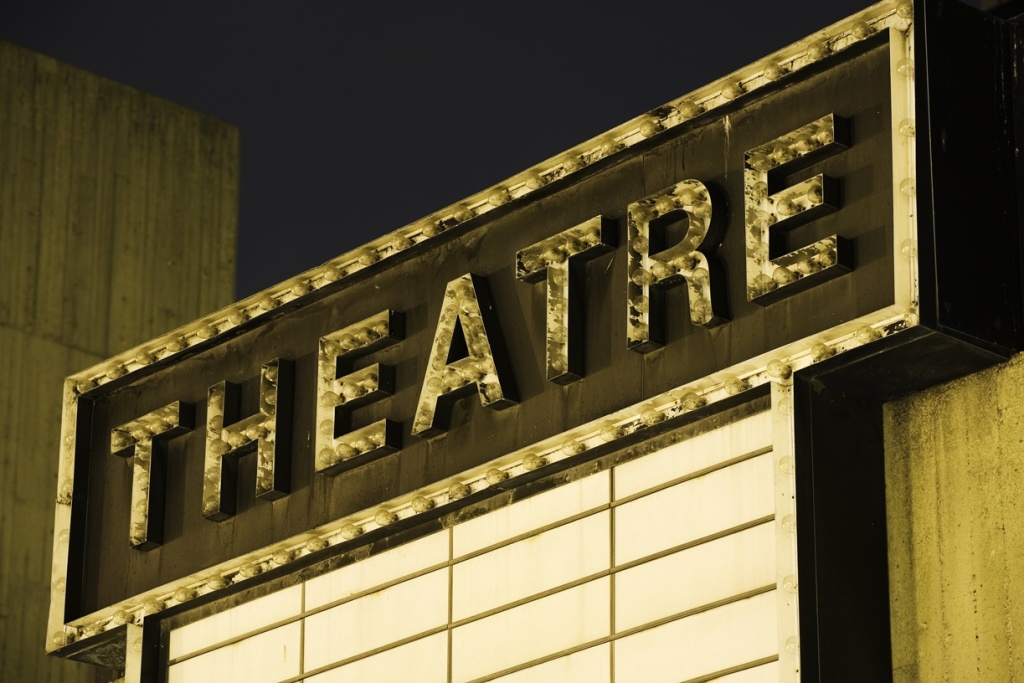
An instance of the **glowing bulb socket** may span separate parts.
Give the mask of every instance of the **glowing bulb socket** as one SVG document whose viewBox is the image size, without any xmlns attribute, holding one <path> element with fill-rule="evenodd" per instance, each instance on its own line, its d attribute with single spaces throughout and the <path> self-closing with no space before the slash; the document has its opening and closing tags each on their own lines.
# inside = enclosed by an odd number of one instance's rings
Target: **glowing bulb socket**
<svg viewBox="0 0 1024 683">
<path fill-rule="evenodd" d="M 696 117 L 705 112 L 705 110 L 702 105 L 691 102 L 684 102 L 679 105 L 677 109 L 680 115 L 683 119 L 688 120 Z"/>
<path fill-rule="evenodd" d="M 707 401 L 704 397 L 694 392 L 689 392 L 684 395 L 681 400 L 683 407 L 687 410 L 696 410 L 706 405 Z"/>
<path fill-rule="evenodd" d="M 612 425 L 603 429 L 600 434 L 601 438 L 606 442 L 611 442 L 620 439 L 626 435 L 626 431 L 622 426 Z"/>
<path fill-rule="evenodd" d="M 341 269 L 334 265 L 330 265 L 325 267 L 321 274 L 323 279 L 327 282 L 333 282 L 339 280 L 343 275 Z"/>
<path fill-rule="evenodd" d="M 380 527 L 388 526 L 396 522 L 398 519 L 397 515 L 391 511 L 382 509 L 376 512 L 374 516 L 374 522 Z"/>
<path fill-rule="evenodd" d="M 641 124 L 639 129 L 642 136 L 646 138 L 652 137 L 662 130 L 662 124 L 656 119 L 648 119 Z"/>
<path fill-rule="evenodd" d="M 881 338 L 881 333 L 877 330 L 869 326 L 861 327 L 856 333 L 855 336 L 858 341 L 863 344 L 868 344 Z"/>
<path fill-rule="evenodd" d="M 600 152 L 602 158 L 607 157 L 622 149 L 625 146 L 614 138 L 608 138 L 601 141 Z"/>
<path fill-rule="evenodd" d="M 525 470 L 532 471 L 539 469 L 546 464 L 546 459 L 543 457 L 536 454 L 531 454 L 524 457 L 522 463 Z"/>
<path fill-rule="evenodd" d="M 468 486 L 460 482 L 455 482 L 449 486 L 448 493 L 449 499 L 453 501 L 461 499 L 469 495 L 471 491 Z"/>
<path fill-rule="evenodd" d="M 814 362 L 819 362 L 835 355 L 836 350 L 829 346 L 823 343 L 818 343 L 813 346 L 811 350 L 811 357 Z"/>
<path fill-rule="evenodd" d="M 574 173 L 583 167 L 584 163 L 581 157 L 577 155 L 569 155 L 562 163 L 563 172 L 567 174 Z"/>
<path fill-rule="evenodd" d="M 738 98 L 744 94 L 745 88 L 741 81 L 730 81 L 723 85 L 722 92 L 723 97 L 729 100 L 733 100 Z"/>
<path fill-rule="evenodd" d="M 206 585 L 206 589 L 211 592 L 214 592 L 225 588 L 228 584 L 224 577 L 216 576 L 207 581 Z"/>
<path fill-rule="evenodd" d="M 398 235 L 393 239 L 391 246 L 394 251 L 403 251 L 411 248 L 414 244 L 413 240 L 408 235 Z"/>
<path fill-rule="evenodd" d="M 262 573 L 262 566 L 258 563 L 249 563 L 244 565 L 239 569 L 238 576 L 243 579 L 254 577 Z"/>
<path fill-rule="evenodd" d="M 831 53 L 831 48 L 826 38 L 813 42 L 808 46 L 807 57 L 809 61 L 814 62 L 821 60 Z"/>
<path fill-rule="evenodd" d="M 874 33 L 874 28 L 865 21 L 860 21 L 855 23 L 851 32 L 853 36 L 859 40 L 861 40 L 868 37 Z"/>
<path fill-rule="evenodd" d="M 320 551 L 328 546 L 328 542 L 322 538 L 313 538 L 306 542 L 305 546 L 307 551 L 311 553 Z"/>
<path fill-rule="evenodd" d="M 273 553 L 272 560 L 277 566 L 282 566 L 292 561 L 294 556 L 292 551 L 288 550 L 283 550 Z"/>
<path fill-rule="evenodd" d="M 779 360 L 773 360 L 768 363 L 767 370 L 768 374 L 773 378 L 779 380 L 787 380 L 791 378 L 793 373 L 793 370 L 791 366 Z"/>
<path fill-rule="evenodd" d="M 547 178 L 535 170 L 527 173 L 525 180 L 525 184 L 528 189 L 535 190 L 540 188 L 547 184 Z"/>
<path fill-rule="evenodd" d="M 770 81 L 774 81 L 784 76 L 788 71 L 785 67 L 778 63 L 768 63 L 763 70 L 763 74 L 766 79 Z"/>
<path fill-rule="evenodd" d="M 660 423 L 666 419 L 666 416 L 662 413 L 653 409 L 645 411 L 641 414 L 641 422 L 646 426 L 652 426 Z"/>
<path fill-rule="evenodd" d="M 124 376 L 128 373 L 127 369 L 118 364 L 119 365 L 113 365 L 106 370 L 106 377 L 111 380 L 114 380 Z M 216 332 L 213 333 L 215 336 Z"/>
<path fill-rule="evenodd" d="M 371 249 L 366 249 L 359 252 L 356 257 L 357 260 L 361 265 L 366 266 L 373 264 L 379 259 L 377 252 Z"/>
<path fill-rule="evenodd" d="M 346 540 L 351 540 L 359 536 L 363 533 L 362 527 L 350 524 L 343 527 L 340 531 L 341 536 Z"/>
<path fill-rule="evenodd" d="M 421 513 L 428 511 L 435 507 L 435 501 L 431 498 L 423 496 L 418 496 L 412 500 L 411 505 L 414 512 Z"/>
<path fill-rule="evenodd" d="M 96 388 L 96 384 L 93 380 L 89 379 L 85 379 L 77 382 L 75 386 L 75 391 L 80 395 L 84 394 L 93 389 Z"/>
<path fill-rule="evenodd" d="M 142 611 L 143 615 L 148 616 L 156 614 L 163 610 L 165 606 L 162 601 L 154 599 L 144 602 Z"/>
<path fill-rule="evenodd" d="M 731 377 L 724 382 L 724 386 L 727 393 L 732 396 L 740 394 L 750 389 L 750 383 L 743 379 L 735 377 Z"/>
<path fill-rule="evenodd" d="M 493 486 L 506 480 L 509 476 L 507 472 L 497 468 L 492 468 L 486 473 L 485 478 L 488 484 Z"/>
<path fill-rule="evenodd" d="M 343 441 L 334 447 L 334 452 L 336 456 L 342 460 L 349 460 L 360 454 L 357 448 L 347 441 Z"/>
<path fill-rule="evenodd" d="M 488 194 L 487 200 L 490 205 L 496 207 L 501 206 L 507 203 L 512 199 L 507 189 L 503 188 L 496 188 Z"/>
</svg>

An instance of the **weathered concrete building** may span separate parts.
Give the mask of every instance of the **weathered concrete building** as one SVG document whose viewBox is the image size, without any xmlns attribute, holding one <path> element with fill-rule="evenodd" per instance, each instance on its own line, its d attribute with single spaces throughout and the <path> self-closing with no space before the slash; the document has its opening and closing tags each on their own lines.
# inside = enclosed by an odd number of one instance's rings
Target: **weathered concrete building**
<svg viewBox="0 0 1024 683">
<path fill-rule="evenodd" d="M 159 333 L 224 305 L 233 298 L 237 188 L 237 133 L 231 126 L 7 43 L 0 43 L 0 283 L 0 353 L 4 389 L 0 404 L 0 660 L 0 680 L 22 682 L 92 680 L 91 667 L 44 656 L 38 643 L 45 637 L 53 529 L 52 500 L 58 462 L 44 454 L 59 449 L 60 388 L 65 377 Z"/>
</svg>

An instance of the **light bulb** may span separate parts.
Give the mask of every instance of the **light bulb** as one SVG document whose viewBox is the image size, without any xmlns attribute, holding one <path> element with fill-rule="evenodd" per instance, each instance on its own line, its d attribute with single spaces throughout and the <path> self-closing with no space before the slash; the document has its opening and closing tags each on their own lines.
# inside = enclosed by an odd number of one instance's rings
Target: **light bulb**
<svg viewBox="0 0 1024 683">
<path fill-rule="evenodd" d="M 820 39 L 810 43 L 807 50 L 807 59 L 812 62 L 818 61 L 829 55 L 831 51 L 827 39 Z"/>
<path fill-rule="evenodd" d="M 408 236 L 403 234 L 395 236 L 391 244 L 393 250 L 397 252 L 406 250 L 412 247 L 414 244 L 413 240 Z"/>
<path fill-rule="evenodd" d="M 664 421 L 665 417 L 664 414 L 653 409 L 650 409 L 643 412 L 640 418 L 642 423 L 646 426 L 652 426 Z"/>
<path fill-rule="evenodd" d="M 739 81 L 729 81 L 723 85 L 722 92 L 722 96 L 729 100 L 734 100 L 741 96 L 745 91 L 744 85 Z"/>
<path fill-rule="evenodd" d="M 364 249 L 357 252 L 356 257 L 357 260 L 361 265 L 366 266 L 370 265 L 376 262 L 379 258 L 377 252 L 371 249 Z"/>
<path fill-rule="evenodd" d="M 648 138 L 653 136 L 659 132 L 662 128 L 660 122 L 655 119 L 648 119 L 641 124 L 639 129 L 642 136 Z"/>
<path fill-rule="evenodd" d="M 799 213 L 800 208 L 791 198 L 783 198 L 778 201 L 776 205 L 776 211 L 781 216 L 789 217 Z"/>
<path fill-rule="evenodd" d="M 530 454 L 525 456 L 522 462 L 524 469 L 531 471 L 541 468 L 546 464 L 546 459 L 543 457 L 536 454 Z"/>
<path fill-rule="evenodd" d="M 487 200 L 490 205 L 495 207 L 503 205 L 509 202 L 511 198 L 507 189 L 503 188 L 496 188 L 488 194 Z"/>
<path fill-rule="evenodd" d="M 653 273 L 643 268 L 637 268 L 631 276 L 631 281 L 638 286 L 649 286 L 655 283 L 657 279 Z"/>
<path fill-rule="evenodd" d="M 319 551 L 327 547 L 328 543 L 325 539 L 321 538 L 313 538 L 308 541 L 305 545 L 306 549 L 311 553 Z"/>
<path fill-rule="evenodd" d="M 858 21 L 853 25 L 851 33 L 856 39 L 863 39 L 874 33 L 874 28 L 865 21 Z"/>
<path fill-rule="evenodd" d="M 612 442 L 625 436 L 626 432 L 623 427 L 614 425 L 603 428 L 599 436 L 606 442 Z"/>
<path fill-rule="evenodd" d="M 677 109 L 681 117 L 685 120 L 691 119 L 699 115 L 705 111 L 702 105 L 687 101 L 680 103 Z"/>
<path fill-rule="evenodd" d="M 504 471 L 496 468 L 492 468 L 486 473 L 485 478 L 489 485 L 495 485 L 507 479 L 509 475 Z"/>
<path fill-rule="evenodd" d="M 773 62 L 765 65 L 763 72 L 766 79 L 770 81 L 775 81 L 785 75 L 788 71 L 784 66 L 778 63 Z"/>
<path fill-rule="evenodd" d="M 561 447 L 562 453 L 567 456 L 574 456 L 584 452 L 587 450 L 586 444 L 575 440 L 568 440 Z"/>
<path fill-rule="evenodd" d="M 544 186 L 547 182 L 547 178 L 536 171 L 531 171 L 526 174 L 525 183 L 528 189 L 535 190 Z"/>
<path fill-rule="evenodd" d="M 789 284 L 795 281 L 799 278 L 799 275 L 786 267 L 779 266 L 774 269 L 772 276 L 774 282 L 780 285 L 784 285 Z"/>
<path fill-rule="evenodd" d="M 433 499 L 422 496 L 418 496 L 412 500 L 411 508 L 417 513 L 423 513 L 433 508 L 435 504 Z"/>
<path fill-rule="evenodd" d="M 769 362 L 767 366 L 767 371 L 770 376 L 776 379 L 784 380 L 788 379 L 792 376 L 793 370 L 791 366 L 777 359 Z"/>
</svg>

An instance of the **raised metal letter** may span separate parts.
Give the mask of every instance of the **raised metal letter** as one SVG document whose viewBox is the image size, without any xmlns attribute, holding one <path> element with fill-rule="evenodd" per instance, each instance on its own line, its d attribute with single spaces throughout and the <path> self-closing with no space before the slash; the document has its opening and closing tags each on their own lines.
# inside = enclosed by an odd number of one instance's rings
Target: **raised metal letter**
<svg viewBox="0 0 1024 683">
<path fill-rule="evenodd" d="M 111 433 L 111 451 L 115 456 L 126 457 L 132 456 L 133 476 L 129 540 L 132 547 L 141 550 L 148 550 L 162 544 L 166 464 L 163 457 L 157 457 L 158 445 L 193 429 L 194 409 L 191 404 L 175 402 L 113 429 Z"/>
<path fill-rule="evenodd" d="M 811 123 L 745 153 L 744 174 L 746 214 L 747 294 L 748 301 L 767 304 L 849 271 L 852 267 L 852 245 L 834 234 L 807 246 L 785 253 L 783 231 L 807 223 L 839 208 L 839 182 L 823 173 L 797 184 L 779 189 L 786 173 L 793 173 L 848 146 L 847 121 L 831 113 Z"/>
<path fill-rule="evenodd" d="M 437 326 L 412 429 L 413 435 L 428 436 L 446 431 L 452 403 L 456 397 L 469 394 L 475 386 L 483 406 L 500 410 L 515 405 L 514 388 L 498 331 L 497 321 L 484 279 L 472 274 L 466 274 L 450 282 L 446 288 L 444 305 Z"/>
<path fill-rule="evenodd" d="M 400 448 L 401 437 L 399 424 L 385 418 L 357 430 L 351 431 L 351 411 L 391 395 L 394 389 L 394 367 L 377 363 L 338 377 L 340 363 L 348 366 L 353 359 L 394 344 L 402 339 L 402 315 L 386 310 L 362 321 L 322 337 L 319 342 L 317 393 L 316 471 L 332 476 Z"/>
<path fill-rule="evenodd" d="M 709 327 L 725 322 L 724 289 L 720 282 L 721 274 L 717 264 L 706 256 L 719 244 L 712 230 L 712 201 L 706 185 L 697 180 L 689 179 L 629 205 L 628 218 L 627 346 L 643 354 L 658 348 L 664 343 L 661 289 L 687 283 L 690 319 L 694 325 Z M 675 246 L 662 250 L 663 245 L 659 243 L 664 228 L 679 220 L 684 220 L 685 235 Z"/>
<path fill-rule="evenodd" d="M 234 515 L 237 484 L 237 459 L 256 446 L 257 458 L 256 497 L 273 501 L 288 493 L 290 481 L 291 404 L 293 383 L 293 364 L 285 359 L 276 359 L 262 365 L 259 387 L 258 412 L 239 420 L 240 386 L 226 381 L 212 386 L 208 393 L 203 514 L 208 520 L 223 521 Z M 277 410 L 282 403 L 286 410 Z"/>
<path fill-rule="evenodd" d="M 548 380 L 561 384 L 567 384 L 580 379 L 584 373 L 583 340 L 584 330 L 583 311 L 580 292 L 583 282 L 571 286 L 571 281 L 580 277 L 575 264 L 607 252 L 613 247 L 614 227 L 603 217 L 597 216 L 581 224 L 532 245 L 517 253 L 517 278 L 532 283 L 546 280 L 546 375 Z"/>
</svg>

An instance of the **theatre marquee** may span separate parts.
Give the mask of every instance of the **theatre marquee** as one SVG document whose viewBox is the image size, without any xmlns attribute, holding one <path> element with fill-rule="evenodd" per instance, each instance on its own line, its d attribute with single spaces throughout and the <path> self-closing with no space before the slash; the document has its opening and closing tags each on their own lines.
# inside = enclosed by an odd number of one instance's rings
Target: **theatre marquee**
<svg viewBox="0 0 1024 683">
<path fill-rule="evenodd" d="M 425 525 L 448 528 L 497 495 L 516 496 L 561 472 L 612 471 L 670 435 L 673 443 L 768 410 L 770 501 L 762 518 L 771 552 L 772 639 L 781 680 L 814 679 L 831 666 L 864 672 L 848 660 L 854 645 L 886 625 L 884 509 L 877 457 L 858 467 L 825 458 L 824 449 L 841 454 L 858 417 L 820 402 L 823 386 L 879 401 L 993 364 L 1020 347 L 1023 315 L 1019 294 L 995 298 L 993 291 L 1021 279 L 1016 218 L 1002 208 L 1016 191 L 1000 171 L 1015 165 L 1006 104 L 1014 98 L 1010 76 L 991 68 L 993 37 L 1009 31 L 997 20 L 953 2 L 885 1 L 496 185 L 248 299 L 70 377 L 65 384 L 48 651 L 139 673 L 162 656 L 153 623 L 283 577 L 310 577 L 337 557 Z M 866 558 L 868 579 L 850 587 L 850 553 Z M 843 609 L 868 616 L 842 633 L 839 594 Z M 871 518 L 862 529 L 838 506 L 849 504 Z"/>
</svg>

